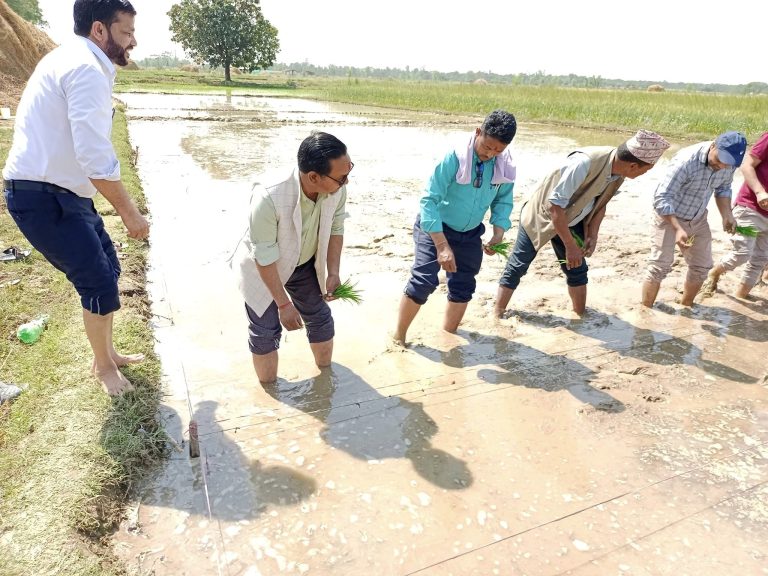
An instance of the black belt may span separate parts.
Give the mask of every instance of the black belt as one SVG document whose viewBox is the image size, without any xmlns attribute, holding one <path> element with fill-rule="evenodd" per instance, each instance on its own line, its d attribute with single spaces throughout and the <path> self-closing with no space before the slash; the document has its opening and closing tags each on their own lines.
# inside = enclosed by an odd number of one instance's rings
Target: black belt
<svg viewBox="0 0 768 576">
<path fill-rule="evenodd" d="M 69 192 L 71 191 L 54 184 L 45 182 L 22 180 L 3 180 L 4 189 L 8 189 L 14 191 L 47 192 Z"/>
</svg>

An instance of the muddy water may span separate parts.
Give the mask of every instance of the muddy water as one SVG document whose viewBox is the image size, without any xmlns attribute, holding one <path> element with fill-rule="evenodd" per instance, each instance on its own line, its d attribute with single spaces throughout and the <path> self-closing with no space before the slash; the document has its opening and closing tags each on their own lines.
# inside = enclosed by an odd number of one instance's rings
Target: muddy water
<svg viewBox="0 0 768 576">
<path fill-rule="evenodd" d="M 650 197 L 666 161 L 640 180 L 628 183 L 609 209 L 598 250 L 591 260 L 590 309 L 583 320 L 571 318 L 564 281 L 548 248 L 544 250 L 516 293 L 512 317 L 496 322 L 489 315 L 502 261 L 486 258 L 463 328 L 454 336 L 439 330 L 445 300 L 442 288 L 424 307 L 410 333 L 410 349 L 392 349 L 388 340 L 412 254 L 410 232 L 424 180 L 451 143 L 481 120 L 283 99 L 198 96 L 122 95 L 129 105 L 130 129 L 152 215 L 151 288 L 158 351 L 164 364 L 167 393 L 161 416 L 180 449 L 140 487 L 128 519 L 115 539 L 115 550 L 138 574 L 282 574 L 765 574 L 768 563 L 768 424 L 766 287 L 757 288 L 753 301 L 739 301 L 720 293 L 689 313 L 673 303 L 682 279 L 679 265 L 664 285 L 657 310 L 641 311 L 636 304 L 647 245 Z M 255 380 L 247 346 L 243 306 L 225 262 L 246 226 L 250 187 L 263 170 L 293 163 L 299 141 L 317 127 L 345 140 L 356 166 L 350 183 L 342 277 L 351 277 L 365 293 L 361 306 L 333 303 L 337 333 L 333 368 L 317 371 L 302 333 L 284 335 L 278 384 L 265 390 Z M 513 145 L 519 168 L 516 204 L 566 152 L 583 143 L 620 143 L 623 134 L 567 132 L 523 125 Z M 201 458 L 188 458 L 186 430 L 192 418 L 199 426 Z M 715 253 L 729 246 L 714 216 Z M 736 283 L 729 275 L 723 283 L 726 291 Z"/>
</svg>

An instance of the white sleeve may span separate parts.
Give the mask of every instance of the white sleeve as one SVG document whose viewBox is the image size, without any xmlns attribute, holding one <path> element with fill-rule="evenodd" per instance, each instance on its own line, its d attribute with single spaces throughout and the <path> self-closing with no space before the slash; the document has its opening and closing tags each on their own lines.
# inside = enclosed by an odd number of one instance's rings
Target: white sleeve
<svg viewBox="0 0 768 576">
<path fill-rule="evenodd" d="M 86 176 L 91 179 L 115 181 L 120 180 L 120 166 L 110 139 L 112 124 L 112 97 L 110 83 L 101 72 L 91 65 L 85 65 L 75 69 L 61 80 L 64 92 L 76 159 Z"/>
</svg>

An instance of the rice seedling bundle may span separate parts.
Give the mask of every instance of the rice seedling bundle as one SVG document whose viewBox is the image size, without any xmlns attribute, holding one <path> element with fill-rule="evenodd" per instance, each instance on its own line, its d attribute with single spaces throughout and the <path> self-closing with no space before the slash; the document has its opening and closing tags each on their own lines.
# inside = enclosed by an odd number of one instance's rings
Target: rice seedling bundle
<svg viewBox="0 0 768 576">
<path fill-rule="evenodd" d="M 748 237 L 757 237 L 759 233 L 755 227 L 751 226 L 736 226 L 735 229 L 736 233 Z"/>
<path fill-rule="evenodd" d="M 490 250 L 504 258 L 508 258 L 509 254 L 509 249 L 511 244 L 508 242 L 501 242 L 490 246 L 489 247 Z"/>
<path fill-rule="evenodd" d="M 349 279 L 337 287 L 332 293 L 335 298 L 357 304 L 360 304 L 362 300 L 360 290 L 356 289 L 356 283 L 352 284 Z"/>
</svg>

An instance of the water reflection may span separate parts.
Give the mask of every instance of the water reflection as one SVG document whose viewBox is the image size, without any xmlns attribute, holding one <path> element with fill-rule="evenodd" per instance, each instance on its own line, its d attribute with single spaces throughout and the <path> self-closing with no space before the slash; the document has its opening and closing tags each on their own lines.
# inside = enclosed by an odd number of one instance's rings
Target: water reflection
<svg viewBox="0 0 768 576">
<path fill-rule="evenodd" d="M 466 462 L 432 445 L 430 440 L 438 431 L 438 425 L 425 411 L 422 403 L 409 401 L 397 396 L 384 396 L 355 373 L 342 365 L 335 363 L 331 367 L 323 369 L 319 375 L 310 379 L 292 382 L 279 379 L 275 384 L 265 386 L 265 391 L 277 400 L 313 416 L 325 424 L 320 436 L 330 446 L 343 451 L 360 460 L 377 460 L 391 458 L 408 458 L 419 475 L 430 482 L 444 489 L 462 489 L 471 485 L 474 480 Z"/>
</svg>

